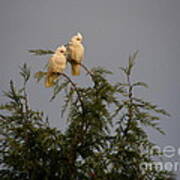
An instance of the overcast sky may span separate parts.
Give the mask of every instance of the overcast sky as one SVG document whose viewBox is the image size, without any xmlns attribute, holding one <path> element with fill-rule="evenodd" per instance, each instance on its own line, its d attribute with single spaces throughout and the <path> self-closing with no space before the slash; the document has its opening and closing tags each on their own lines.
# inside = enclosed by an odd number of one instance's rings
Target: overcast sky
<svg viewBox="0 0 180 180">
<path fill-rule="evenodd" d="M 9 80 L 13 79 L 19 84 L 18 66 L 27 63 L 32 67 L 34 73 L 43 67 L 49 56 L 35 57 L 27 53 L 27 49 L 34 49 L 38 48 L 47 49 L 55 49 L 58 45 L 66 43 L 72 35 L 78 32 L 82 32 L 86 49 L 86 53 L 84 62 L 87 66 L 92 67 L 98 65 L 109 68 L 118 74 L 112 76 L 112 80 L 117 80 L 122 79 L 121 74 L 117 70 L 118 66 L 126 65 L 129 54 L 136 50 L 140 50 L 137 61 L 134 76 L 137 80 L 148 82 L 150 88 L 146 90 L 139 90 L 137 94 L 155 103 L 168 110 L 173 115 L 169 118 L 162 118 L 160 123 L 162 128 L 168 133 L 165 137 L 153 131 L 149 131 L 152 139 L 163 147 L 170 145 L 180 147 L 179 135 L 180 119 L 180 56 L 180 0 L 0 0 L 0 63 L 0 95 L 2 95 L 2 90 L 7 89 Z M 62 129 L 65 127 L 65 122 L 59 116 L 59 112 L 63 98 L 59 97 L 54 103 L 49 103 L 48 101 L 52 93 L 50 89 L 45 89 L 42 84 L 38 84 L 32 79 L 29 86 L 30 90 L 31 103 L 33 107 L 46 111 L 50 118 L 52 126 L 56 126 Z M 84 75 L 81 79 L 75 78 L 73 79 L 79 83 L 85 84 L 88 78 Z M 180 156 L 176 156 L 175 160 L 180 162 Z M 1 96 L 1 102 L 5 101 Z"/>
</svg>

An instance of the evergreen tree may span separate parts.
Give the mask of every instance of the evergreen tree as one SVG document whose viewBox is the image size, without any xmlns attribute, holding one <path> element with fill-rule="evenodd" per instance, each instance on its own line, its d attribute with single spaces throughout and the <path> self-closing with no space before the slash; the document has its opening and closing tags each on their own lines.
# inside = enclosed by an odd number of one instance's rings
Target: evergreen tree
<svg viewBox="0 0 180 180">
<path fill-rule="evenodd" d="M 114 73 L 100 67 L 96 67 L 90 70 L 83 64 L 80 65 L 87 73 L 90 77 L 91 85 L 84 87 L 77 85 L 66 73 L 58 73 L 61 78 L 56 82 L 51 100 L 52 101 L 61 93 L 64 91 L 64 104 L 62 107 L 62 116 L 67 111 L 67 129 L 63 134 L 60 129 L 51 127 L 48 119 L 45 117 L 43 112 L 32 110 L 29 104 L 26 86 L 31 76 L 30 70 L 25 63 L 20 70 L 20 74 L 23 79 L 23 84 L 21 88 L 15 87 L 14 82 L 10 80 L 10 89 L 3 94 L 8 98 L 7 103 L 0 106 L 0 125 L 1 129 L 0 134 L 0 161 L 1 165 L 0 172 L 0 176 L 2 180 L 52 180 L 149 180 L 165 180 L 170 177 L 169 173 L 165 171 L 158 171 L 156 168 L 150 169 L 143 168 L 142 164 L 149 163 L 153 163 L 153 156 L 162 157 L 159 153 L 150 151 L 154 144 L 150 142 L 148 135 L 143 127 L 151 127 L 163 134 L 164 132 L 158 127 L 159 119 L 159 115 L 169 115 L 166 111 L 151 103 L 144 100 L 136 96 L 133 89 L 137 87 L 148 87 L 144 82 L 132 82 L 131 78 L 137 52 L 128 58 L 129 59 L 127 67 L 120 67 L 126 78 L 125 83 L 119 82 L 110 83 L 107 77 Z M 51 50 L 32 50 L 29 52 L 39 55 L 53 54 Z M 43 78 L 46 72 L 40 71 L 34 77 L 39 81 Z"/>
</svg>

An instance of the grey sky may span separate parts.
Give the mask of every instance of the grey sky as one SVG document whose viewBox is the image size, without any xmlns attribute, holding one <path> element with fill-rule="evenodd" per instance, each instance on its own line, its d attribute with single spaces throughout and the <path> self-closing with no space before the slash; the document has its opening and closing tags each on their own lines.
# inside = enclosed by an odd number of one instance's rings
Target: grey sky
<svg viewBox="0 0 180 180">
<path fill-rule="evenodd" d="M 161 121 L 161 126 L 167 132 L 167 136 L 162 136 L 150 130 L 151 138 L 163 147 L 169 144 L 180 148 L 179 134 L 180 120 L 180 70 L 179 72 L 180 64 L 180 4 L 180 0 L 88 0 L 0 0 L 0 60 L 1 64 L 0 69 L 0 93 L 2 96 L 2 90 L 8 87 L 8 82 L 12 77 L 19 85 L 18 66 L 25 62 L 29 64 L 35 72 L 42 68 L 47 61 L 48 56 L 39 57 L 35 57 L 27 53 L 28 49 L 44 48 L 45 49 L 55 49 L 58 44 L 66 43 L 72 35 L 79 31 L 83 33 L 85 39 L 84 43 L 86 47 L 86 55 L 84 63 L 90 67 L 98 65 L 107 67 L 118 73 L 117 67 L 127 63 L 128 55 L 138 49 L 140 51 L 136 65 L 135 78 L 148 83 L 150 87 L 148 90 L 140 90 L 136 94 L 151 100 L 162 107 L 166 109 L 172 114 L 172 118 L 163 118 Z M 58 117 L 62 97 L 60 97 L 53 103 L 49 104 L 48 100 L 51 94 L 51 90 L 45 88 L 40 84 L 35 84 L 32 79 L 30 85 L 31 103 L 34 108 L 40 108 L 48 112 L 53 126 L 64 127 L 66 123 Z M 73 79 L 85 84 L 87 79 L 84 74 L 84 77 Z M 121 75 L 120 73 L 112 77 L 112 80 L 118 80 Z M 175 159 L 180 161 L 180 156 Z M 4 99 L 1 96 L 1 103 Z"/>
</svg>

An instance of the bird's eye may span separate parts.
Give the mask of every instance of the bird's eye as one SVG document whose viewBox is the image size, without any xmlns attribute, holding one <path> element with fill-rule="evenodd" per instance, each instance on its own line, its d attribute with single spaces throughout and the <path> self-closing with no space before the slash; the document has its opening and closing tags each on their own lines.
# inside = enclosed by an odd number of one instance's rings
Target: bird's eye
<svg viewBox="0 0 180 180">
<path fill-rule="evenodd" d="M 60 50 L 61 53 L 64 53 L 64 50 Z"/>
<path fill-rule="evenodd" d="M 77 37 L 77 41 L 80 41 L 82 39 L 78 38 Z"/>
</svg>

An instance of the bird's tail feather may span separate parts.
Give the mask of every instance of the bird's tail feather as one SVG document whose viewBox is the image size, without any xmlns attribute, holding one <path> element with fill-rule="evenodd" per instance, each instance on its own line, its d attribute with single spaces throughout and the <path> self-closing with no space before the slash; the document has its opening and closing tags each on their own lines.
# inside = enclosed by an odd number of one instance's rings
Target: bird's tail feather
<svg viewBox="0 0 180 180">
<path fill-rule="evenodd" d="M 49 88 L 55 85 L 55 80 L 57 80 L 58 76 L 55 74 L 48 74 L 46 78 L 45 79 L 45 87 L 48 88 Z"/>
<path fill-rule="evenodd" d="M 72 74 L 73 76 L 77 76 L 80 75 L 80 71 L 81 65 L 79 64 L 72 64 Z"/>
</svg>

